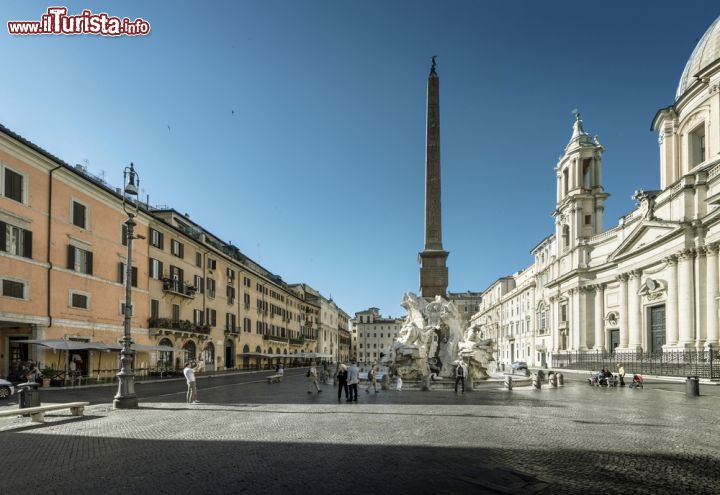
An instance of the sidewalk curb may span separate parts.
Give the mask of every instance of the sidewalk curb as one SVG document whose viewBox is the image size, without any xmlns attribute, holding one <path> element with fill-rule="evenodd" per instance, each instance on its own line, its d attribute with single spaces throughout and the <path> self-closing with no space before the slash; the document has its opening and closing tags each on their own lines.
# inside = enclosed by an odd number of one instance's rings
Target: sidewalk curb
<svg viewBox="0 0 720 495">
<path fill-rule="evenodd" d="M 208 379 L 216 377 L 257 374 L 266 372 L 268 373 L 275 372 L 272 370 L 255 370 L 241 371 L 228 372 L 217 372 L 207 375 L 196 375 L 196 379 Z M 93 384 L 72 386 L 56 387 L 41 388 L 38 390 L 82 390 L 91 388 L 110 387 L 117 387 L 118 383 L 114 380 L 113 382 Z M 136 381 L 135 382 L 135 387 L 142 384 L 161 383 L 175 381 L 185 381 L 185 377 L 174 377 L 170 378 L 164 378 Z M 289 370 L 300 369 L 298 368 L 292 368 Z"/>
</svg>

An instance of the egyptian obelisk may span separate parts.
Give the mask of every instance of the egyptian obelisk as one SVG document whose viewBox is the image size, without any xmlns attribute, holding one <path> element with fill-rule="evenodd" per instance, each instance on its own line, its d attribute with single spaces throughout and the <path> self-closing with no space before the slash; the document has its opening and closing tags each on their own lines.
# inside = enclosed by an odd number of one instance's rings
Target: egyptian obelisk
<svg viewBox="0 0 720 495">
<path fill-rule="evenodd" d="M 432 57 L 432 64 L 428 78 L 427 93 L 427 121 L 425 187 L 425 243 L 423 251 L 419 253 L 420 273 L 420 290 L 421 296 L 427 299 L 433 298 L 437 295 L 446 297 L 448 282 L 448 272 L 446 261 L 449 253 L 442 248 L 441 203 L 440 144 L 439 97 L 439 78 L 436 71 L 436 57 Z"/>
</svg>

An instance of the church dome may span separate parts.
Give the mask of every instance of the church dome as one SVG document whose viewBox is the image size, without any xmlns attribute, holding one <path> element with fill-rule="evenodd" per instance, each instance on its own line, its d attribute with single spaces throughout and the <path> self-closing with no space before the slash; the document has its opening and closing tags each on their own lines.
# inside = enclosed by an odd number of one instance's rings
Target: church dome
<svg viewBox="0 0 720 495">
<path fill-rule="evenodd" d="M 676 94 L 676 100 L 680 98 L 685 92 L 695 81 L 695 75 L 708 66 L 720 58 L 720 17 L 718 17 L 711 25 L 699 41 L 692 53 L 687 63 L 680 79 Z"/>
</svg>

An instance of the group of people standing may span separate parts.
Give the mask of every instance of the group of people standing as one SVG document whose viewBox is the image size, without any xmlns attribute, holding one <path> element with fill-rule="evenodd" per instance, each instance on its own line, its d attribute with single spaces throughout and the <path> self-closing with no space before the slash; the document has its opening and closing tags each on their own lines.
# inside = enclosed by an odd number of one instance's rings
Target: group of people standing
<svg viewBox="0 0 720 495">
<path fill-rule="evenodd" d="M 339 364 L 336 377 L 338 401 L 342 400 L 343 391 L 344 393 L 346 402 L 357 402 L 358 398 L 358 387 L 360 380 L 360 372 L 354 358 L 349 365 L 343 364 Z M 322 391 L 318 384 L 318 374 L 315 366 L 313 363 L 306 374 L 309 379 L 309 384 L 308 393 L 313 393 L 315 390 L 319 395 Z M 368 373 L 368 383 L 365 389 L 366 393 L 370 394 L 370 387 L 375 393 L 379 393 L 377 386 L 377 367 L 372 365 Z"/>
</svg>

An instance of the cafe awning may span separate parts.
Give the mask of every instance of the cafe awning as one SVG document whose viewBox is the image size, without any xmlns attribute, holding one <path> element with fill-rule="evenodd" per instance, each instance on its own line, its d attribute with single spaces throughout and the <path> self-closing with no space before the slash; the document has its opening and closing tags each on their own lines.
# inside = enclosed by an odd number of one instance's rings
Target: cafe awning
<svg viewBox="0 0 720 495">
<path fill-rule="evenodd" d="M 114 350 L 112 344 L 107 344 L 99 342 L 87 342 L 59 339 L 54 340 L 24 340 L 19 342 L 30 344 L 39 345 L 57 350 L 83 350 L 87 349 L 94 350 Z"/>
</svg>

